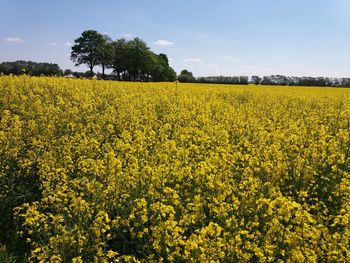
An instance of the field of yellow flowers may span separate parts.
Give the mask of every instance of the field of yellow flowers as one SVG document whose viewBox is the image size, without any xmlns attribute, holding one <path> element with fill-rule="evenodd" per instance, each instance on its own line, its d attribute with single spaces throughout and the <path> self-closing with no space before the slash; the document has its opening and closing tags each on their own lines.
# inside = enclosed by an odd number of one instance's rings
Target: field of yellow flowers
<svg viewBox="0 0 350 263">
<path fill-rule="evenodd" d="M 35 262 L 283 262 L 346 262 L 350 257 L 350 90 L 330 88 L 303 88 L 256 86 L 238 86 L 162 83 L 134 83 L 91 80 L 71 80 L 60 78 L 1 76 L 0 84 L 0 259 Z"/>
</svg>

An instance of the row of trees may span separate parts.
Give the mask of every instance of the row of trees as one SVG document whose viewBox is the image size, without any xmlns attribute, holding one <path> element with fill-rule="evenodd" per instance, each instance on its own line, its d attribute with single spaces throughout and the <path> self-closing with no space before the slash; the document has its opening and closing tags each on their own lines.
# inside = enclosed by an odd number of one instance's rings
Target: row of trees
<svg viewBox="0 0 350 263">
<path fill-rule="evenodd" d="M 246 76 L 217 76 L 201 77 L 195 78 L 191 72 L 187 70 L 182 70 L 180 74 L 177 78 L 179 82 L 198 83 L 222 84 L 248 84 L 250 79 Z"/>
<path fill-rule="evenodd" d="M 280 75 L 274 75 L 261 77 L 257 76 L 252 76 L 250 80 L 248 76 L 217 76 L 201 77 L 195 78 L 192 73 L 187 70 L 183 70 L 178 77 L 179 82 L 201 83 L 220 84 L 249 84 L 249 83 L 257 85 L 268 85 L 291 86 L 317 86 L 344 87 L 350 87 L 350 78 L 339 78 L 317 77 L 298 77 L 292 76 L 292 77 Z"/>
<path fill-rule="evenodd" d="M 20 75 L 24 74 L 34 76 L 72 76 L 76 78 L 88 78 L 91 76 L 90 71 L 84 72 L 79 72 L 70 70 L 72 69 L 67 69 L 63 71 L 58 64 L 42 62 L 38 62 L 18 60 L 19 61 L 8 62 L 4 62 L 0 63 L 0 74 L 8 75 L 12 74 L 13 75 Z"/>
<path fill-rule="evenodd" d="M 97 31 L 85 31 L 82 35 L 82 39 L 78 39 L 72 49 L 72 58 L 77 65 L 86 64 L 89 66 L 90 70 L 86 72 L 74 72 L 69 69 L 63 71 L 57 64 L 27 61 L 4 62 L 0 63 L 0 74 L 13 74 L 15 75 L 26 74 L 34 76 L 64 76 L 71 75 L 75 77 L 90 77 L 94 75 L 93 68 L 98 65 L 102 66 L 103 72 L 96 77 L 104 79 L 105 75 L 104 72 L 106 68 L 112 68 L 115 74 L 114 77 L 119 80 L 160 81 L 173 81 L 177 79 L 181 82 L 200 83 L 235 84 L 246 84 L 250 83 L 258 85 L 302 86 L 321 86 L 344 87 L 350 87 L 350 78 L 305 77 L 291 77 L 280 75 L 274 75 L 261 77 L 257 76 L 252 76 L 250 80 L 247 76 L 234 76 L 230 77 L 224 76 L 199 77 L 195 78 L 191 72 L 187 70 L 183 70 L 177 78 L 173 69 L 169 65 L 168 57 L 164 54 L 158 55 L 149 50 L 145 42 L 137 38 L 131 40 L 119 39 L 115 41 L 110 40 L 107 36 L 99 34 L 108 42 L 103 42 L 105 46 L 98 48 L 94 45 L 94 41 L 88 37 L 91 33 L 95 35 Z M 101 51 L 101 56 L 98 55 Z"/>
<path fill-rule="evenodd" d="M 207 83 L 226 84 L 243 84 L 245 85 L 249 83 L 249 79 L 248 76 L 211 76 L 207 77 L 200 77 L 196 79 L 196 82 L 201 83 Z"/>
<path fill-rule="evenodd" d="M 252 76 L 251 83 L 258 85 L 270 85 L 291 86 L 321 86 L 344 87 L 350 87 L 350 78 L 339 78 L 317 77 L 291 77 L 280 75 L 272 75 L 270 76 L 265 76 L 262 78 L 258 76 Z"/>
<path fill-rule="evenodd" d="M 0 63 L 0 73 L 7 75 L 10 74 L 18 75 L 22 74 L 26 74 L 34 76 L 38 76 L 42 75 L 49 76 L 59 76 L 63 75 L 63 71 L 62 70 L 57 64 L 49 63 L 41 63 L 29 61 L 25 61 L 19 60 L 20 61 L 8 62 L 4 62 Z"/>
<path fill-rule="evenodd" d="M 83 64 L 87 65 L 90 70 L 91 78 L 94 74 L 93 70 L 95 66 L 101 66 L 102 70 L 102 78 L 105 79 L 105 69 L 112 69 L 117 76 L 117 80 L 162 81 L 172 81 L 176 80 L 176 73 L 169 65 L 169 61 L 166 54 L 156 54 L 152 52 L 145 42 L 139 38 L 135 38 L 131 40 L 127 40 L 123 38 L 113 41 L 108 35 L 102 34 L 94 30 L 87 30 L 82 33 L 80 37 L 76 39 L 71 52 L 71 60 L 75 62 L 77 66 Z"/>
</svg>

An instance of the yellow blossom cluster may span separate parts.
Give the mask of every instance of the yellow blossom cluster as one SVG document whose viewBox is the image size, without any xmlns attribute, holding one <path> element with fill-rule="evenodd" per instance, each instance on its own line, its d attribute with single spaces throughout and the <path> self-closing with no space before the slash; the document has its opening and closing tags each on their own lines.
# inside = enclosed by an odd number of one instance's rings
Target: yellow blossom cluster
<svg viewBox="0 0 350 263">
<path fill-rule="evenodd" d="M 350 89 L 319 88 L 155 83 L 137 83 L 20 76 L 0 76 L 0 250 L 31 262 L 348 262 L 350 255 Z"/>
</svg>

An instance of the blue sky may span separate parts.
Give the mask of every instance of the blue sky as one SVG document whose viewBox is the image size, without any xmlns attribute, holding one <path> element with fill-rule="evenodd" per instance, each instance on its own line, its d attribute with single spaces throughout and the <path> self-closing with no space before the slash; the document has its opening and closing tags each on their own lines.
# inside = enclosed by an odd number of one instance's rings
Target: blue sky
<svg viewBox="0 0 350 263">
<path fill-rule="evenodd" d="M 86 71 L 84 66 L 77 67 L 69 60 L 71 45 L 84 30 L 93 29 L 109 35 L 114 39 L 125 37 L 141 37 L 155 53 L 166 53 L 170 59 L 171 66 L 178 72 L 185 68 L 193 72 L 195 76 L 222 75 L 262 75 L 278 74 L 304 76 L 350 77 L 350 0 L 223 0 L 211 1 L 189 0 L 148 0 L 101 1 L 93 0 L 0 0 L 0 61 L 27 60 L 56 63 L 64 69 L 69 68 L 80 71 Z"/>
</svg>

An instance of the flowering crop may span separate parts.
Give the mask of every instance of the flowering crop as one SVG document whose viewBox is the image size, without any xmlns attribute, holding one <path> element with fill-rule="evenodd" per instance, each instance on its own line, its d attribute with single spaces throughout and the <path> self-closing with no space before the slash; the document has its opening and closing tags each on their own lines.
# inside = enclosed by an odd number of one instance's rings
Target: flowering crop
<svg viewBox="0 0 350 263">
<path fill-rule="evenodd" d="M 25 257 L 32 262 L 245 262 L 305 262 L 346 262 L 350 257 L 350 89 L 207 85 L 163 83 L 135 83 L 20 76 L 1 76 L 0 81 L 0 249 Z"/>
</svg>

